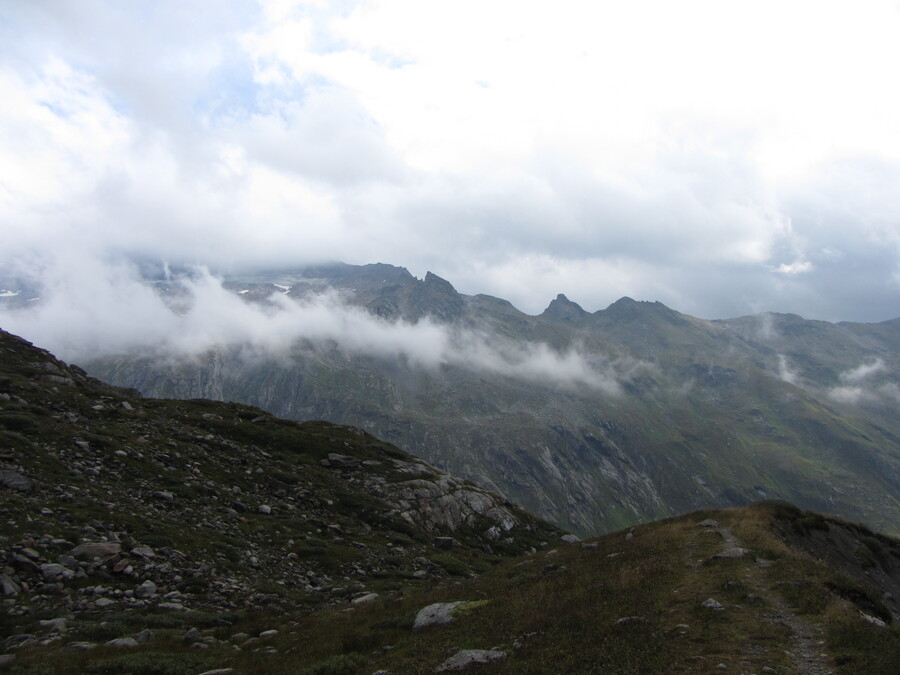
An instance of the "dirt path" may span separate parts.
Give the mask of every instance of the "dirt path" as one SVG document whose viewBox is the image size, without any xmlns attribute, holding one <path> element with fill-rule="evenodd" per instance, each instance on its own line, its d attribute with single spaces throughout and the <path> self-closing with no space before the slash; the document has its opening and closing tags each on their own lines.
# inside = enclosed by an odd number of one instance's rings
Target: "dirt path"
<svg viewBox="0 0 900 675">
<path fill-rule="evenodd" d="M 745 578 L 750 589 L 766 601 L 771 610 L 763 615 L 766 620 L 778 625 L 784 625 L 790 632 L 792 646 L 788 653 L 799 675 L 831 675 L 836 672 L 828 656 L 824 651 L 826 647 L 822 627 L 810 622 L 792 612 L 780 595 L 771 589 L 767 576 L 768 565 L 763 561 L 758 561 Z M 714 528 L 723 538 L 723 552 L 741 547 L 741 543 L 729 528 L 725 527 Z"/>
</svg>

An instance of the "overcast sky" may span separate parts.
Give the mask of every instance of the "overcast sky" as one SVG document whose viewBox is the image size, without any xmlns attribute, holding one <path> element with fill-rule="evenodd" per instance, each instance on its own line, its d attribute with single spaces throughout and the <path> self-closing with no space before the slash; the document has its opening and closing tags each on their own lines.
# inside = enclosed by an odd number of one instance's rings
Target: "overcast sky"
<svg viewBox="0 0 900 675">
<path fill-rule="evenodd" d="M 624 296 L 657 301 L 702 318 L 726 318 L 770 309 L 830 320 L 880 321 L 900 316 L 900 4 L 875 1 L 591 1 L 409 0 L 320 2 L 288 0 L 0 0 L 0 272 L 28 265 L 72 292 L 89 291 L 71 261 L 120 269 L 122 260 L 137 257 L 226 268 L 238 265 L 286 265 L 321 260 L 392 263 L 422 277 L 429 269 L 465 292 L 504 296 L 525 312 L 539 313 L 560 291 L 592 312 Z"/>
</svg>

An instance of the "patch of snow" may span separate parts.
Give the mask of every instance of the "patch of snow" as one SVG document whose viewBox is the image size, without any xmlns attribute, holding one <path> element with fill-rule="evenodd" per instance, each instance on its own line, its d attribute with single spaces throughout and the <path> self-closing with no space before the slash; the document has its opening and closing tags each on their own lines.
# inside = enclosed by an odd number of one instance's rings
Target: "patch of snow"
<svg viewBox="0 0 900 675">
<path fill-rule="evenodd" d="M 12 297 L 16 296 L 20 294 L 20 291 L 0 290 L 0 297 Z"/>
<path fill-rule="evenodd" d="M 291 289 L 291 286 L 287 286 L 273 283 L 272 285 L 276 286 L 278 288 L 282 289 L 283 294 L 287 294 Z"/>
<path fill-rule="evenodd" d="M 245 294 L 249 292 L 249 289 L 245 289 L 244 290 L 240 290 L 239 289 L 238 294 Z"/>
</svg>

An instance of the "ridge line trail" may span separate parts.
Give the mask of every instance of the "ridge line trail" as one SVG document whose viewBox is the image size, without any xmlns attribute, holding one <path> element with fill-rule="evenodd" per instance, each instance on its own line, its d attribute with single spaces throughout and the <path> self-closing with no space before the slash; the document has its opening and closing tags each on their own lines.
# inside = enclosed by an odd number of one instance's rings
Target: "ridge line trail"
<svg viewBox="0 0 900 675">
<path fill-rule="evenodd" d="M 783 625 L 789 629 L 792 646 L 788 653 L 796 668 L 795 672 L 801 675 L 832 675 L 836 672 L 828 655 L 823 652 L 826 648 L 822 627 L 799 616 L 789 608 L 780 594 L 772 590 L 767 580 L 767 570 L 769 566 L 765 561 L 757 559 L 756 564 L 746 571 L 744 578 L 756 593 L 766 601 L 771 611 L 767 611 L 761 616 L 771 623 Z M 736 548 L 742 548 L 741 543 L 728 526 L 714 528 L 723 538 L 723 552 Z"/>
</svg>

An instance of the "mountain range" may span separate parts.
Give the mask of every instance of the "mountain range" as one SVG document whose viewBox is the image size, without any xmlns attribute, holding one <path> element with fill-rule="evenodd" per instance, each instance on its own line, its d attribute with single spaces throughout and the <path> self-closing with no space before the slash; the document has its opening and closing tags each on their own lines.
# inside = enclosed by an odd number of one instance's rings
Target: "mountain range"
<svg viewBox="0 0 900 675">
<path fill-rule="evenodd" d="M 559 294 L 539 316 L 526 315 L 501 298 L 458 293 L 449 282 L 431 273 L 419 280 L 403 268 L 382 264 L 358 266 L 336 264 L 224 277 L 224 288 L 260 311 L 282 314 L 305 308 L 298 335 L 279 350 L 251 349 L 239 342 L 210 345 L 187 356 L 140 350 L 105 355 L 80 364 L 89 374 L 153 397 L 212 399 L 245 403 L 293 420 L 318 419 L 361 428 L 439 467 L 495 492 L 567 530 L 588 536 L 700 508 L 743 505 L 761 499 L 783 499 L 809 509 L 840 515 L 890 533 L 900 532 L 900 319 L 873 324 L 816 322 L 793 315 L 767 313 L 725 320 L 706 320 L 684 315 L 661 304 L 624 298 L 593 314 Z M 177 313 L 190 310 L 191 289 L 171 280 L 156 280 L 155 287 Z M 316 322 L 339 311 L 342 323 L 325 331 Z"/>
</svg>

